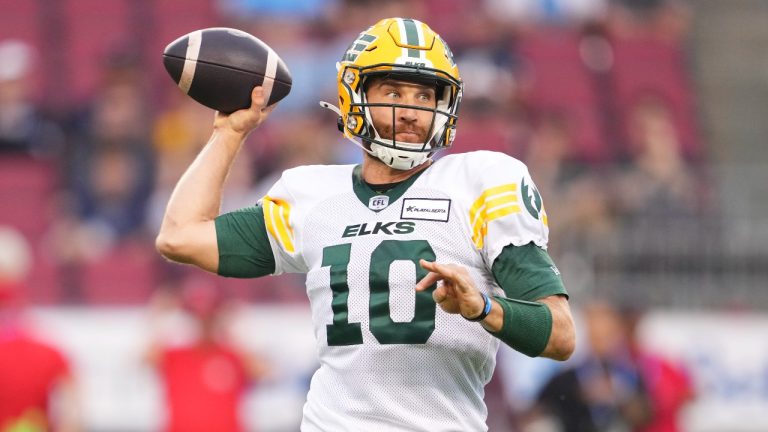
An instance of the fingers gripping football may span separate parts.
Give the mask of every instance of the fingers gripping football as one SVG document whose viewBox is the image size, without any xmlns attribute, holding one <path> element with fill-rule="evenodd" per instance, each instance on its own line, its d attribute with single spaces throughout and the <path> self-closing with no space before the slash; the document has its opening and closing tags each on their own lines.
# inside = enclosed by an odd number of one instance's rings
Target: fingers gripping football
<svg viewBox="0 0 768 432">
<path fill-rule="evenodd" d="M 458 313 L 465 317 L 477 317 L 484 309 L 484 299 L 472 280 L 466 268 L 455 264 L 441 264 L 420 260 L 420 265 L 429 272 L 416 286 L 416 291 L 423 291 L 437 282 L 442 281 L 432 293 L 434 301 L 445 311 L 452 314 Z"/>
<path fill-rule="evenodd" d="M 228 129 L 240 134 L 247 134 L 259 126 L 268 116 L 277 104 L 265 107 L 265 99 L 264 92 L 262 87 L 255 87 L 251 94 L 251 106 L 247 109 L 239 110 L 229 114 L 217 112 L 213 127 L 218 130 Z"/>
</svg>

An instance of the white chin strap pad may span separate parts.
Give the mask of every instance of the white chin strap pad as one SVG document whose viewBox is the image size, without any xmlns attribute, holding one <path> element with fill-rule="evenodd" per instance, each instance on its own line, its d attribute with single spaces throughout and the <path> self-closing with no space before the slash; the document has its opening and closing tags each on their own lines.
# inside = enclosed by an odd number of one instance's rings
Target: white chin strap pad
<svg viewBox="0 0 768 432">
<path fill-rule="evenodd" d="M 407 170 L 420 165 L 428 160 L 429 153 L 423 152 L 413 152 L 403 151 L 383 146 L 375 143 L 371 143 L 371 154 L 376 157 L 384 163 L 392 168 L 400 170 Z"/>
</svg>

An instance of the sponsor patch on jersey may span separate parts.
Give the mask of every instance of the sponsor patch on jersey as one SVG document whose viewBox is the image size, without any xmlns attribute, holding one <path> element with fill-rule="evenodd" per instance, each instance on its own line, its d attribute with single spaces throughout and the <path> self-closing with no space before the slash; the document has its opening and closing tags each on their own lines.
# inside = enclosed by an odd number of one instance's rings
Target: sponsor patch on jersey
<svg viewBox="0 0 768 432">
<path fill-rule="evenodd" d="M 385 195 L 378 195 L 370 198 L 368 206 L 371 210 L 379 210 L 383 209 L 387 207 L 389 203 L 389 197 Z"/>
<path fill-rule="evenodd" d="M 410 198 L 404 198 L 401 213 L 401 219 L 422 220 L 442 222 L 448 222 L 450 214 L 451 200 L 449 199 Z"/>
</svg>

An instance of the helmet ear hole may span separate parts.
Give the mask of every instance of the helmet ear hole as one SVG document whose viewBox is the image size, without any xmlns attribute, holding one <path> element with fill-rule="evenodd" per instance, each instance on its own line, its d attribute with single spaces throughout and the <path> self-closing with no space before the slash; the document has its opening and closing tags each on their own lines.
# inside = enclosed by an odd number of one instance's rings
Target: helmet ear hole
<svg viewBox="0 0 768 432">
<path fill-rule="evenodd" d="M 338 117 L 337 120 L 337 126 L 340 132 L 344 132 L 344 123 L 342 117 Z"/>
</svg>

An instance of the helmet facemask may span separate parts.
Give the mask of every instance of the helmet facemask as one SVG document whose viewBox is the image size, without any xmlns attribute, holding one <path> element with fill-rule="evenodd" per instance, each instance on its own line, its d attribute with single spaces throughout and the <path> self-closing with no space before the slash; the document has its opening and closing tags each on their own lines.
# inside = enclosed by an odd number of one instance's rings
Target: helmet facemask
<svg viewBox="0 0 768 432">
<path fill-rule="evenodd" d="M 382 71 L 378 66 L 377 70 L 367 71 L 363 68 L 358 71 L 360 81 L 355 92 L 350 86 L 349 93 L 352 97 L 351 109 L 347 117 L 347 126 L 352 136 L 359 138 L 370 154 L 394 169 L 406 170 L 422 164 L 438 150 L 450 147 L 455 134 L 456 110 L 458 104 L 453 102 L 454 98 L 460 97 L 460 84 L 437 76 L 436 71 L 424 70 L 413 72 Z M 386 77 L 395 80 L 436 86 L 436 104 L 434 108 L 393 103 L 373 103 L 368 101 L 367 88 L 371 80 L 379 77 Z M 394 140 L 398 133 L 396 117 L 396 111 L 401 108 L 431 112 L 431 118 L 424 141 L 420 142 L 409 142 Z M 385 138 L 375 126 L 371 111 L 375 107 L 385 107 L 391 110 L 391 137 Z M 389 65 L 398 68 L 403 67 L 398 65 Z"/>
</svg>

